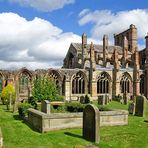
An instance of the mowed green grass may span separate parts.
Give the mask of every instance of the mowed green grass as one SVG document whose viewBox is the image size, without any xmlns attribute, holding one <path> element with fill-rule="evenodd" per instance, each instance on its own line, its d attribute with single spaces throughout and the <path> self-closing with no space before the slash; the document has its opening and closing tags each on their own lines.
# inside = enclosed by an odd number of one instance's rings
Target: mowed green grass
<svg viewBox="0 0 148 148">
<path fill-rule="evenodd" d="M 50 132 L 42 134 L 37 132 L 33 130 L 26 124 L 21 120 L 19 120 L 18 115 L 17 113 L 14 114 L 5 110 L 6 106 L 0 105 L 0 125 L 2 129 L 4 140 L 4 148 L 72 148 L 76 145 L 81 145 L 83 146 L 92 144 L 93 143 L 87 141 L 82 138 L 82 129 L 69 129 L 57 131 Z M 129 124 L 126 126 L 105 127 L 101 127 L 100 131 L 101 137 L 100 143 L 99 146 L 101 148 L 148 148 L 148 122 L 144 122 L 145 119 L 148 119 L 148 117 L 146 118 L 133 116 L 129 116 Z M 112 108 L 116 108 L 127 109 L 128 107 L 127 105 L 123 105 L 117 102 L 112 101 L 107 107 Z M 148 108 L 147 110 L 147 116 L 148 114 Z"/>
</svg>

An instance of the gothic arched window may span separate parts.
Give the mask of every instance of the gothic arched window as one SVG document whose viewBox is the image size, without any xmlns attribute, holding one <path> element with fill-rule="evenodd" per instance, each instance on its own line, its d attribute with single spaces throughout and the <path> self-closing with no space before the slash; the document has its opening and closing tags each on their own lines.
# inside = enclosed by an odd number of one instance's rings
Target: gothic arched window
<svg viewBox="0 0 148 148">
<path fill-rule="evenodd" d="M 105 72 L 103 73 L 98 77 L 97 84 L 97 93 L 100 94 L 105 93 L 109 93 L 109 86 L 110 78 L 109 74 L 108 74 Z"/>
<path fill-rule="evenodd" d="M 85 81 L 84 74 L 83 74 L 80 72 L 78 73 L 73 76 L 72 83 L 72 93 L 75 94 L 84 94 L 85 92 Z"/>
<path fill-rule="evenodd" d="M 128 74 L 123 74 L 123 75 L 120 82 L 121 93 L 127 93 L 125 92 L 130 93 L 131 92 L 130 89 L 131 84 L 131 80 L 130 76 L 126 75 Z"/>
<path fill-rule="evenodd" d="M 60 94 L 62 95 L 62 80 L 60 75 L 57 71 L 53 70 L 51 70 L 48 75 L 49 79 L 53 80 L 55 83 L 59 93 Z"/>
<path fill-rule="evenodd" d="M 29 81 L 30 79 L 29 75 L 26 73 L 21 73 L 19 79 L 19 92 L 23 92 L 28 90 Z"/>
</svg>

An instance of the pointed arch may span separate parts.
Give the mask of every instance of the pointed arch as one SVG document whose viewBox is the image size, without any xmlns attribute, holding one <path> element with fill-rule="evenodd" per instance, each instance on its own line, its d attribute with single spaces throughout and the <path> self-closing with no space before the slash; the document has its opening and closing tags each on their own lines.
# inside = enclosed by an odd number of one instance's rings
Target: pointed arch
<svg viewBox="0 0 148 148">
<path fill-rule="evenodd" d="M 63 95 L 62 94 L 63 90 L 62 89 L 62 81 L 63 83 L 62 77 L 58 70 L 51 69 L 49 70 L 48 71 L 48 75 L 49 79 L 51 79 L 55 81 L 58 91 L 59 89 L 59 94 Z"/>
<path fill-rule="evenodd" d="M 33 75 L 28 69 L 24 68 L 22 68 L 18 73 L 17 75 L 19 80 L 19 92 L 22 93 L 27 93 L 25 94 L 30 93 L 28 92 L 30 87 L 31 87 L 31 82 Z"/>
<path fill-rule="evenodd" d="M 78 72 L 72 76 L 72 94 L 85 94 L 86 93 L 86 89 L 85 89 L 87 84 L 86 77 L 85 73 L 81 71 Z"/>
<path fill-rule="evenodd" d="M 123 73 L 121 78 L 120 81 L 120 87 L 121 93 L 131 93 L 131 89 L 132 79 L 129 73 L 125 72 L 126 73 Z"/>
<path fill-rule="evenodd" d="M 97 94 L 100 94 L 109 93 L 109 87 L 111 82 L 111 78 L 109 74 L 106 72 L 102 72 L 97 78 Z"/>
</svg>

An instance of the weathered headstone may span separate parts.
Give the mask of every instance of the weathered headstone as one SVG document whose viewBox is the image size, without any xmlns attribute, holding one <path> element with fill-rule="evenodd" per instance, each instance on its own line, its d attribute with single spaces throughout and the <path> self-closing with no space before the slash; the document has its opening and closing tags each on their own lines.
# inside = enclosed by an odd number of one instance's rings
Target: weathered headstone
<svg viewBox="0 0 148 148">
<path fill-rule="evenodd" d="M 109 95 L 107 94 L 105 94 L 105 104 L 108 104 L 109 102 Z"/>
<path fill-rule="evenodd" d="M 123 95 L 123 100 L 124 104 L 127 104 L 128 100 L 128 96 L 126 91 Z"/>
<path fill-rule="evenodd" d="M 102 95 L 98 96 L 98 104 L 101 105 L 105 105 L 106 101 L 106 96 L 105 95 Z"/>
<path fill-rule="evenodd" d="M 83 96 L 80 97 L 80 102 L 81 104 L 85 104 L 85 97 Z"/>
<path fill-rule="evenodd" d="M 100 116 L 99 109 L 94 105 L 90 104 L 88 105 L 84 108 L 83 115 L 83 138 L 89 141 L 95 142 L 98 143 L 100 142 Z"/>
<path fill-rule="evenodd" d="M 129 102 L 129 107 L 128 108 L 129 114 L 134 114 L 135 108 L 135 104 L 136 103 L 132 102 L 130 104 Z"/>
<path fill-rule="evenodd" d="M 41 103 L 41 111 L 45 113 L 50 114 L 50 102 L 47 100 L 42 100 Z"/>
<path fill-rule="evenodd" d="M 137 96 L 136 99 L 135 111 L 135 115 L 138 116 L 139 116 L 143 117 L 145 112 L 146 102 L 147 101 L 145 97 L 146 96 Z"/>
</svg>

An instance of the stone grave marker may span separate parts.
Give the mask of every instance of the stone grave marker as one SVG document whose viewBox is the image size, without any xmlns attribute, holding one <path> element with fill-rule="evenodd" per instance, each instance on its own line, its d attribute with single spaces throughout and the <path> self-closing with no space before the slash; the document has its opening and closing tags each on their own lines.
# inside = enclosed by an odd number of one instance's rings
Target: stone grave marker
<svg viewBox="0 0 148 148">
<path fill-rule="evenodd" d="M 123 100 L 124 104 L 127 104 L 128 100 L 128 96 L 126 91 L 123 95 Z"/>
<path fill-rule="evenodd" d="M 109 95 L 107 94 L 105 94 L 105 104 L 108 104 L 109 102 Z"/>
<path fill-rule="evenodd" d="M 146 102 L 147 101 L 145 97 L 146 96 L 137 96 L 136 99 L 135 111 L 135 115 L 138 116 L 143 117 L 145 112 Z"/>
<path fill-rule="evenodd" d="M 99 109 L 94 105 L 90 104 L 88 105 L 84 108 L 83 115 L 83 138 L 89 141 L 95 142 L 98 143 L 100 142 L 100 116 Z"/>
<path fill-rule="evenodd" d="M 42 100 L 41 103 L 41 112 L 43 112 L 49 114 L 50 114 L 50 102 L 47 100 Z"/>
<path fill-rule="evenodd" d="M 134 102 L 130 102 L 129 105 L 128 109 L 129 113 L 130 114 L 134 114 L 135 108 L 135 103 Z"/>
<path fill-rule="evenodd" d="M 98 104 L 101 105 L 105 105 L 107 103 L 106 99 L 107 99 L 106 95 L 101 95 L 99 96 L 98 97 Z"/>
</svg>

